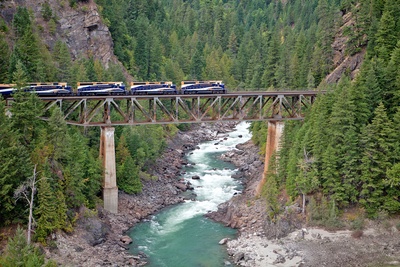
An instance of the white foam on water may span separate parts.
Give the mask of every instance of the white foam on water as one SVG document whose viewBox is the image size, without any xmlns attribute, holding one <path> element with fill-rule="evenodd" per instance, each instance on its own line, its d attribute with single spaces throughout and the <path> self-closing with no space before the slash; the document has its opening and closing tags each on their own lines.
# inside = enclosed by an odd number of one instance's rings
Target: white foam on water
<svg viewBox="0 0 400 267">
<path fill-rule="evenodd" d="M 172 208 L 169 216 L 161 223 L 157 222 L 155 217 L 151 222 L 151 229 L 160 236 L 170 234 L 176 232 L 182 227 L 184 222 L 196 216 L 205 214 L 211 211 L 217 210 L 218 205 L 230 199 L 237 192 L 236 188 L 239 182 L 231 177 L 235 170 L 229 169 L 214 169 L 206 163 L 210 160 L 207 154 L 212 153 L 227 151 L 234 149 L 236 144 L 245 142 L 252 137 L 248 130 L 249 124 L 240 122 L 237 126 L 235 131 L 229 134 L 228 139 L 222 142 L 216 141 L 207 142 L 199 145 L 200 149 L 195 150 L 192 154 L 188 156 L 188 160 L 196 164 L 191 168 L 187 168 L 184 178 L 191 183 L 194 188 L 194 192 L 197 196 L 196 201 L 188 201 Z M 200 176 L 200 180 L 193 180 L 192 177 L 196 175 Z M 214 143 L 220 143 L 217 145 Z"/>
</svg>

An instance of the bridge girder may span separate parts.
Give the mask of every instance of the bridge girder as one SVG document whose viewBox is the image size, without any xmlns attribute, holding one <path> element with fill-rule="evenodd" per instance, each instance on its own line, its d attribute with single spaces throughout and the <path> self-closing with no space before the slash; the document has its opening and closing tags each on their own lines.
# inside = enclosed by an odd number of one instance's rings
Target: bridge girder
<svg viewBox="0 0 400 267">
<path fill-rule="evenodd" d="M 252 92 L 215 95 L 166 95 L 144 96 L 108 96 L 100 97 L 96 96 L 64 97 L 45 97 L 41 99 L 45 102 L 45 120 L 49 119 L 51 107 L 58 106 L 63 112 L 67 124 L 83 126 L 105 126 L 128 125 L 157 124 L 210 122 L 215 121 L 254 121 L 271 120 L 275 121 L 288 120 L 303 120 L 305 110 L 311 106 L 319 92 L 315 91 L 291 91 L 289 92 Z"/>
</svg>

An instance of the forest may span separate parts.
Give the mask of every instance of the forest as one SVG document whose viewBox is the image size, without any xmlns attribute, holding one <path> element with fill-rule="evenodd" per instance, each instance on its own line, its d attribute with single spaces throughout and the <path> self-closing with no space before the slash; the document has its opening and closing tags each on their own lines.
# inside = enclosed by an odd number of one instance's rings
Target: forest
<svg viewBox="0 0 400 267">
<path fill-rule="evenodd" d="M 310 196 L 315 210 L 324 205 L 331 205 L 339 216 L 343 207 L 356 206 L 362 208 L 369 217 L 377 217 L 379 213 L 398 214 L 400 210 L 400 107 L 400 7 L 396 0 L 290 0 L 286 1 L 266 0 L 163 0 L 96 0 L 104 23 L 109 27 L 114 43 L 114 52 L 127 71 L 136 80 L 170 80 L 176 83 L 186 79 L 221 79 L 231 91 L 253 90 L 316 89 L 326 90 L 327 94 L 319 96 L 303 122 L 286 122 L 281 150 L 271 165 L 268 186 L 262 191 L 268 202 L 267 209 L 272 219 L 280 213 L 275 200 L 278 193 L 284 191 L 292 198 Z M 59 111 L 53 110 L 50 122 L 39 120 L 42 103 L 34 96 L 18 92 L 11 110 L 12 117 L 0 112 L 0 225 L 6 225 L 18 222 L 26 223 L 28 216 L 24 199 L 15 197 L 14 192 L 35 177 L 37 182 L 37 192 L 35 199 L 36 240 L 45 243 L 48 235 L 58 229 L 71 232 L 79 206 L 94 208 L 100 200 L 102 170 L 99 160 L 99 129 L 86 129 L 67 126 Z M 54 47 L 46 47 L 39 37 L 40 29 L 30 11 L 24 7 L 18 7 L 11 25 L 0 19 L 0 83 L 16 83 L 20 89 L 27 81 L 66 81 L 73 85 L 78 81 L 125 80 L 121 67 L 113 64 L 107 70 L 97 61 L 90 57 L 73 60 L 64 41 L 58 40 Z M 149 179 L 145 168 L 164 148 L 166 139 L 185 126 L 164 126 L 116 127 L 116 151 L 118 187 L 128 193 L 138 193 L 141 189 L 141 179 Z M 365 53 L 361 69 L 354 79 L 346 72 L 337 84 L 326 84 L 325 77 L 334 70 L 334 52 L 332 46 L 345 14 L 350 14 L 352 19 L 342 32 L 346 40 L 346 56 Z M 266 141 L 266 123 L 252 123 L 253 141 L 263 149 Z M 49 5 L 44 4 L 42 16 L 49 23 L 58 23 Z M 86 2 L 74 0 L 68 3 L 73 7 Z M 0 101 L 0 109 L 5 110 L 4 102 Z"/>
</svg>

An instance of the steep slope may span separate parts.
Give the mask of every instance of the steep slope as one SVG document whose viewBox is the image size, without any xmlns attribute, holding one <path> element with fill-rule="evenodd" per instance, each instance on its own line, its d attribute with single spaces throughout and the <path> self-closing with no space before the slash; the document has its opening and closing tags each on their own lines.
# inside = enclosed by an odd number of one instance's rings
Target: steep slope
<svg viewBox="0 0 400 267">
<path fill-rule="evenodd" d="M 113 41 L 111 35 L 107 26 L 102 21 L 96 4 L 91 0 L 84 2 L 78 2 L 71 7 L 68 1 L 50 0 L 26 0 L 19 0 L 13 1 L 12 0 L 2 2 L 0 8 L 0 15 L 11 27 L 13 16 L 16 11 L 17 7 L 26 7 L 33 12 L 34 17 L 34 21 L 38 26 L 40 36 L 42 40 L 51 51 L 57 40 L 61 40 L 67 44 L 71 55 L 74 60 L 82 57 L 86 58 L 90 56 L 99 61 L 107 68 L 110 63 L 119 63 L 118 59 L 114 56 Z M 51 12 L 53 18 L 46 21 L 44 11 Z"/>
<path fill-rule="evenodd" d="M 363 61 L 365 55 L 366 49 L 362 48 L 360 52 L 350 55 L 346 52 L 347 48 L 347 44 L 349 40 L 349 36 L 344 34 L 347 29 L 355 25 L 355 21 L 352 12 L 349 12 L 342 15 L 342 25 L 338 28 L 334 41 L 331 46 L 334 51 L 333 63 L 334 69 L 326 76 L 325 81 L 328 83 L 337 83 L 343 75 L 348 73 L 353 80 L 359 71 Z"/>
</svg>

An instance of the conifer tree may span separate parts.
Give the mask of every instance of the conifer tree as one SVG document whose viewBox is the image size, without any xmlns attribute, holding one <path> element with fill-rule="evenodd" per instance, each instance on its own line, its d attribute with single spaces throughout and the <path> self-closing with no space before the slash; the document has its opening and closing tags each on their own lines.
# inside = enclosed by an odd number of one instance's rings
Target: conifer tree
<svg viewBox="0 0 400 267">
<path fill-rule="evenodd" d="M 18 132 L 13 129 L 10 119 L 6 115 L 4 103 L 1 99 L 0 102 L 0 159 L 1 157 L 0 166 L 0 216 L 5 220 L 1 220 L 1 224 L 9 222 L 14 218 L 20 218 L 22 214 L 22 210 L 25 210 L 25 203 L 19 203 L 15 204 L 13 197 L 14 191 L 30 174 L 32 164 L 29 159 L 29 154 L 25 147 L 20 142 L 21 138 Z"/>
<path fill-rule="evenodd" d="M 400 63 L 400 41 L 398 41 L 396 47 L 393 51 L 389 62 L 385 70 L 385 80 L 384 78 L 385 86 L 385 90 L 382 98 L 384 102 L 385 106 L 387 106 L 390 114 L 394 114 L 400 100 L 400 70 L 398 67 Z"/>
<path fill-rule="evenodd" d="M 355 124 L 354 103 L 349 93 L 350 84 L 347 79 L 342 79 L 336 91 L 337 98 L 333 106 L 330 121 L 330 136 L 331 134 L 330 143 L 332 146 L 334 158 L 330 159 L 336 162 L 336 166 L 338 173 L 335 188 L 333 187 L 334 201 L 339 204 L 348 203 L 349 199 L 355 200 L 357 194 L 355 186 L 356 186 L 358 177 L 357 172 L 359 156 L 357 130 Z"/>
<path fill-rule="evenodd" d="M 66 211 L 65 201 L 63 204 L 57 196 L 58 189 L 57 188 L 53 181 L 45 176 L 42 176 L 39 182 L 38 199 L 38 206 L 35 213 L 38 217 L 37 223 L 36 234 L 35 236 L 39 242 L 46 244 L 46 237 L 51 233 L 58 229 L 62 229 L 65 224 L 66 218 Z M 49 170 L 47 166 L 46 174 L 49 174 Z M 51 183 L 55 185 L 52 188 Z"/>
<path fill-rule="evenodd" d="M 12 115 L 11 120 L 12 125 L 19 135 L 21 139 L 22 144 L 27 147 L 32 146 L 32 143 L 36 138 L 42 122 L 39 118 L 42 113 L 42 108 L 43 103 L 39 100 L 36 94 L 32 94 L 23 92 L 23 90 L 18 90 L 14 95 L 15 100 L 11 108 Z M 17 88 L 21 89 L 25 82 L 26 82 L 26 78 L 22 63 L 18 62 L 13 81 L 17 84 Z"/>
<path fill-rule="evenodd" d="M 262 189 L 262 195 L 266 201 L 266 211 L 269 218 L 272 222 L 276 222 L 280 209 L 280 204 L 278 200 L 279 190 L 278 185 L 276 181 L 277 177 L 276 170 L 277 172 L 276 163 L 276 158 L 275 154 L 271 156 L 270 162 L 267 173 L 265 173 L 266 178 L 266 182 Z"/>
<path fill-rule="evenodd" d="M 2 64 L 0 64 L 0 83 L 4 83 L 8 82 L 9 75 L 8 70 L 9 72 L 10 53 L 10 49 L 7 42 L 6 41 L 5 35 L 0 29 L 0 62 L 2 62 Z"/>
<path fill-rule="evenodd" d="M 386 177 L 386 171 L 392 167 L 393 146 L 395 138 L 392 123 L 387 116 L 385 106 L 381 103 L 375 111 L 375 116 L 371 123 L 365 127 L 362 133 L 361 142 L 362 154 L 361 167 L 361 178 L 362 186 L 360 203 L 363 204 L 367 211 L 372 217 L 378 210 L 378 209 L 384 206 L 385 202 L 389 200 L 391 196 L 385 195 L 385 185 L 384 181 Z"/>
<path fill-rule="evenodd" d="M 391 11 L 385 10 L 380 20 L 378 30 L 376 34 L 376 43 L 375 50 L 378 56 L 387 62 L 389 60 L 391 51 L 394 49 L 397 41 L 396 23 Z"/>
<path fill-rule="evenodd" d="M 0 265 L 4 267 L 26 267 L 24 266 L 34 267 L 51 266 L 52 262 L 48 262 L 45 266 L 44 256 L 33 246 L 28 244 L 25 235 L 24 231 L 19 227 L 18 227 L 14 237 L 10 238 L 7 244 L 7 246 L 4 254 L 0 256 Z"/>
<path fill-rule="evenodd" d="M 66 44 L 59 40 L 58 40 L 55 45 L 54 47 L 53 56 L 55 60 L 56 64 L 57 72 L 57 81 L 63 82 L 64 81 L 70 82 L 71 80 L 71 74 L 72 62 L 71 57 Z"/>
</svg>

